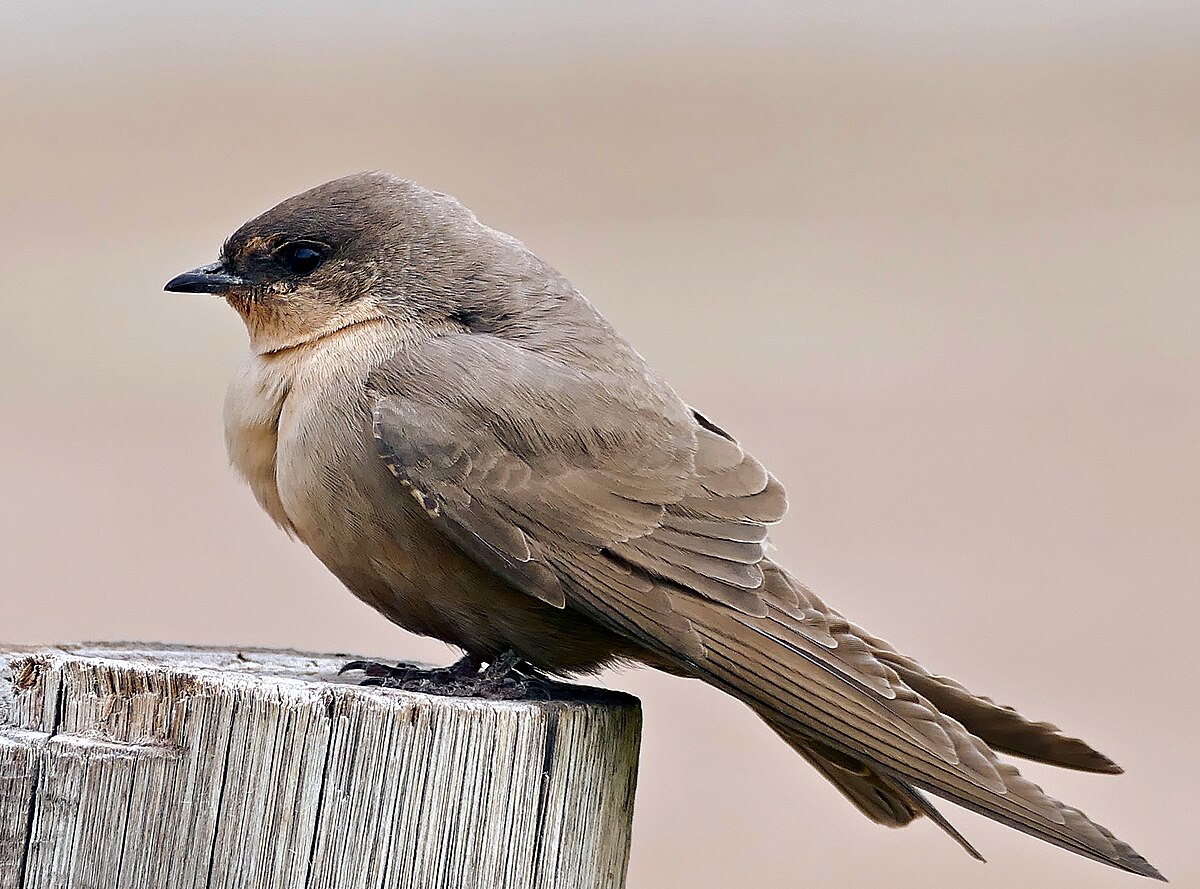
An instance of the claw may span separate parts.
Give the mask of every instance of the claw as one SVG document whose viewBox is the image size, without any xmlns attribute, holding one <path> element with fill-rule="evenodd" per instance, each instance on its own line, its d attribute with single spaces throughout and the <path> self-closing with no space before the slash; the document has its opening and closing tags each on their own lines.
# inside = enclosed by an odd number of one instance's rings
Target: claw
<svg viewBox="0 0 1200 889">
<path fill-rule="evenodd" d="M 513 649 L 508 649 L 491 661 L 481 675 L 488 680 L 502 680 L 515 670 L 520 661 L 520 657 Z"/>
<path fill-rule="evenodd" d="M 362 672 L 359 686 L 391 688 L 424 693 L 460 697 L 472 697 L 495 700 L 516 700 L 533 694 L 551 700 L 550 682 L 536 671 L 522 664 L 520 656 L 510 649 L 496 655 L 483 670 L 480 659 L 468 654 L 448 667 L 428 669 L 402 663 L 392 666 L 374 661 L 356 660 L 345 664 L 339 671 L 339 676 L 351 672 Z"/>
</svg>

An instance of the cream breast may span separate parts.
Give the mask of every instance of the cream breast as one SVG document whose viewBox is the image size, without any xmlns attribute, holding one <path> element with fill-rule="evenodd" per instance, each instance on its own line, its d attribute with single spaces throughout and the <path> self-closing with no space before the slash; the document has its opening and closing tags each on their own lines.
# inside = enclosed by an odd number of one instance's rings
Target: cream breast
<svg viewBox="0 0 1200 889">
<path fill-rule="evenodd" d="M 365 321 L 292 348 L 261 354 L 251 352 L 241 364 L 227 388 L 224 411 L 226 447 L 232 464 L 248 484 L 261 506 L 281 528 L 308 541 L 315 503 L 327 486 L 330 474 L 326 470 L 338 463 L 340 448 L 362 445 L 362 416 L 349 416 L 349 411 L 369 411 L 364 397 L 346 397 L 353 390 L 361 391 L 369 374 L 405 345 L 405 330 L 386 321 Z M 347 411 L 329 410 L 336 404 L 347 405 Z"/>
</svg>

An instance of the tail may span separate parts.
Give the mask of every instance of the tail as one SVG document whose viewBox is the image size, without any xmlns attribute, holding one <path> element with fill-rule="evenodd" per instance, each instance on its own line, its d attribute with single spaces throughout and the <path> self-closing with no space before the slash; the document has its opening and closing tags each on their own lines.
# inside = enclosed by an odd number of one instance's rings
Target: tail
<svg viewBox="0 0 1200 889">
<path fill-rule="evenodd" d="M 763 561 L 765 584 L 759 591 L 767 603 L 766 616 L 758 617 L 698 600 L 675 600 L 675 610 L 692 623 L 707 653 L 695 666 L 701 678 L 745 701 L 870 819 L 891 826 L 903 826 L 924 813 L 977 858 L 978 854 L 919 792 L 924 790 L 1051 843 L 1119 869 L 1161 880 L 1163 876 L 1131 847 L 1079 811 L 1052 798 L 996 756 L 991 747 L 1044 762 L 1096 772 L 1117 773 L 1120 767 L 1081 741 L 1064 735 L 1052 724 L 1028 721 L 1013 710 L 975 696 L 953 681 L 935 676 L 837 614 L 777 566 Z"/>
<path fill-rule="evenodd" d="M 958 721 L 970 732 L 983 740 L 996 751 L 1051 765 L 1082 771 L 1109 774 L 1122 774 L 1124 769 L 1080 739 L 1066 735 L 1054 724 L 1043 721 L 1036 722 L 1028 720 L 1011 707 L 996 704 L 990 698 L 974 694 L 954 680 L 944 676 L 935 676 L 911 658 L 899 653 L 886 642 L 869 634 L 857 626 L 847 623 L 848 628 L 871 648 L 876 659 L 892 668 L 904 683 L 931 702 L 942 714 Z"/>
<path fill-rule="evenodd" d="M 924 814 L 928 816 L 969 854 L 980 862 L 986 860 L 932 805 L 921 793 L 911 786 L 880 771 L 874 770 L 864 761 L 855 759 L 811 739 L 788 734 L 787 730 L 773 725 L 767 714 L 764 718 L 790 746 L 810 763 L 868 818 L 889 827 L 902 827 Z"/>
</svg>

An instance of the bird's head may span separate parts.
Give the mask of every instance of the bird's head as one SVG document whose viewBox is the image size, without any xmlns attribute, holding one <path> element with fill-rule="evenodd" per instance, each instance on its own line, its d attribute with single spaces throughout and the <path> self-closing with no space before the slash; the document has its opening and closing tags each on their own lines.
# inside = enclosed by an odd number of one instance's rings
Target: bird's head
<svg viewBox="0 0 1200 889">
<path fill-rule="evenodd" d="M 352 325 L 381 318 L 401 318 L 407 309 L 403 296 L 414 265 L 414 248 L 422 254 L 430 231 L 462 210 L 459 205 L 410 182 L 380 173 L 362 173 L 338 179 L 294 196 L 241 226 L 224 244 L 217 262 L 180 274 L 165 284 L 166 291 L 215 294 L 224 298 L 243 316 L 255 351 L 269 352 L 296 346 Z"/>
</svg>

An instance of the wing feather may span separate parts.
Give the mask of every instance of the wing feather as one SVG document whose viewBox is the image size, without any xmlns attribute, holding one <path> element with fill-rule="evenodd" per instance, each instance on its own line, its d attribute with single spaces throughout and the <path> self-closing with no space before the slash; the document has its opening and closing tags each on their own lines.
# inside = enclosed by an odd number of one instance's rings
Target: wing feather
<svg viewBox="0 0 1200 889">
<path fill-rule="evenodd" d="M 915 788 L 921 788 L 1086 856 L 1138 873 L 1158 875 L 1136 852 L 1078 811 L 1050 798 L 969 730 L 975 727 L 1015 753 L 1073 764 L 1097 765 L 1085 746 L 1045 723 L 1032 723 L 928 671 L 847 621 L 765 555 L 767 526 L 783 517 L 788 503 L 782 486 L 725 432 L 685 406 L 648 372 L 583 372 L 559 360 L 489 336 L 441 337 L 400 356 L 371 382 L 377 392 L 374 431 L 383 461 L 450 539 L 517 587 L 550 603 L 578 611 L 642 644 L 647 652 L 742 699 L 825 773 L 864 811 L 884 823 L 903 824 L 923 812 L 971 849 Z M 838 763 L 861 764 L 863 771 L 843 771 Z"/>
</svg>

